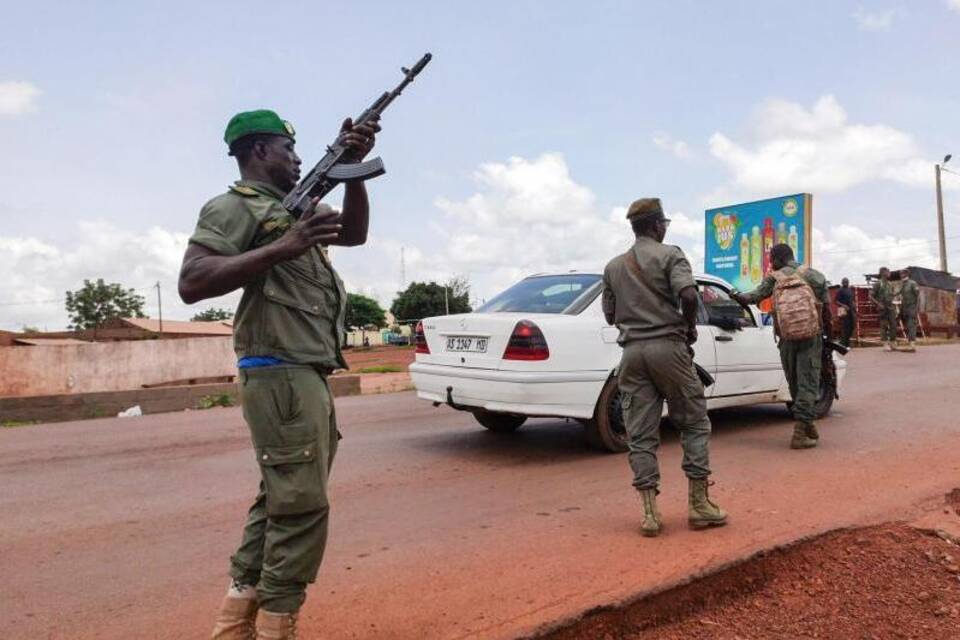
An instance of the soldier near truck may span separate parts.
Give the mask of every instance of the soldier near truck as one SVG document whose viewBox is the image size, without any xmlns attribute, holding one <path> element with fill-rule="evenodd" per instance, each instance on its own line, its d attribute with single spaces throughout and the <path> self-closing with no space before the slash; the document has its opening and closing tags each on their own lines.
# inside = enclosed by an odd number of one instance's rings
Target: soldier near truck
<svg viewBox="0 0 960 640">
<path fill-rule="evenodd" d="M 817 402 L 820 391 L 824 333 L 830 334 L 831 320 L 827 280 L 819 271 L 797 263 L 792 248 L 786 244 L 778 244 L 771 248 L 771 261 L 773 269 L 753 291 L 733 294 L 734 298 L 743 304 L 753 304 L 773 296 L 775 323 L 782 366 L 792 395 L 792 411 L 795 423 L 790 445 L 794 449 L 813 448 L 819 443 L 819 433 L 815 423 Z"/>
<path fill-rule="evenodd" d="M 918 322 L 919 284 L 911 278 L 909 269 L 901 269 L 901 278 L 900 299 L 901 297 L 900 318 L 905 330 L 908 344 L 902 351 L 915 352 L 915 345 Z"/>
<path fill-rule="evenodd" d="M 890 270 L 886 267 L 881 267 L 879 271 L 879 279 L 874 284 L 870 293 L 870 299 L 879 311 L 879 318 L 881 339 L 884 343 L 884 351 L 891 352 L 895 350 L 897 318 L 897 314 L 894 302 L 894 290 L 893 285 L 890 281 Z"/>
<path fill-rule="evenodd" d="M 709 447 L 711 427 L 702 383 L 696 372 L 690 347 L 697 339 L 696 319 L 699 302 L 696 283 L 688 260 L 678 247 L 662 244 L 670 221 L 665 217 L 659 198 L 644 198 L 631 203 L 627 215 L 635 236 L 635 244 L 624 254 L 613 258 L 604 269 L 602 303 L 606 322 L 619 328 L 618 341 L 623 348 L 618 380 L 629 447 L 628 459 L 634 476 L 633 485 L 640 494 L 643 512 L 640 530 L 643 536 L 658 536 L 663 528 L 657 502 L 660 479 L 658 455 L 663 404 L 666 399 L 671 420 L 680 432 L 683 451 L 682 467 L 688 479 L 688 523 L 693 529 L 724 525 L 728 516 L 708 495 L 710 470 Z"/>
</svg>

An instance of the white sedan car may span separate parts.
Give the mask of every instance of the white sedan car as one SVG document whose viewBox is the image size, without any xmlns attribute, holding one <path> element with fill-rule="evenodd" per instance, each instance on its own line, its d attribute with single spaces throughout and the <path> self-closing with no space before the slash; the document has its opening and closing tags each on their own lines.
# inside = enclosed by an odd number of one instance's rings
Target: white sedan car
<svg viewBox="0 0 960 640">
<path fill-rule="evenodd" d="M 590 444 L 609 451 L 626 451 L 626 439 L 615 372 L 622 352 L 616 341 L 618 330 L 605 322 L 600 305 L 601 275 L 597 273 L 571 272 L 534 275 L 522 280 L 472 313 L 425 318 L 416 328 L 416 361 L 409 368 L 419 398 L 473 413 L 478 423 L 495 432 L 513 432 L 530 417 L 562 417 L 582 421 Z M 705 390 L 709 409 L 766 403 L 790 403 L 790 394 L 782 369 L 772 327 L 764 325 L 758 308 L 742 306 L 730 297 L 731 286 L 722 279 L 704 275 L 697 276 L 701 298 L 699 339 L 695 346 L 695 361 L 713 375 L 716 382 Z M 836 375 L 825 375 L 818 404 L 818 415 L 828 414 L 847 364 L 832 354 Z"/>
</svg>

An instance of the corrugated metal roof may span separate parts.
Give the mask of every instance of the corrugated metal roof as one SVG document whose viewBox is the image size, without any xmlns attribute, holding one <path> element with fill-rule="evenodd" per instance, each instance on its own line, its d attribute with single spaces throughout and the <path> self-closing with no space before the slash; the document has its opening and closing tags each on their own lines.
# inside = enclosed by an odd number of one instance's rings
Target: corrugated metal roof
<svg viewBox="0 0 960 640">
<path fill-rule="evenodd" d="M 71 338 L 24 338 L 14 338 L 13 343 L 21 345 L 44 346 L 57 346 L 83 344 L 92 344 L 89 342 Z"/>
</svg>

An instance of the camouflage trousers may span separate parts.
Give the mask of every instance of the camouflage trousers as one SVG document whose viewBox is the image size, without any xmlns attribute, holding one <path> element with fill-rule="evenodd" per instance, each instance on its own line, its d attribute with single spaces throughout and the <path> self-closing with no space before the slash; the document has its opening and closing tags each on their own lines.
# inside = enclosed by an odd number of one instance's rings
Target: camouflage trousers
<svg viewBox="0 0 960 640">
<path fill-rule="evenodd" d="M 241 394 L 244 417 L 249 427 L 261 476 L 259 491 L 249 511 L 240 546 L 231 558 L 231 576 L 241 584 L 256 585 L 260 606 L 267 611 L 281 613 L 297 611 L 303 603 L 307 585 L 315 581 L 326 545 L 329 510 L 327 481 L 339 439 L 331 393 L 325 377 L 310 366 L 280 365 L 240 370 Z"/>
<path fill-rule="evenodd" d="M 782 340 L 778 343 L 783 370 L 792 396 L 792 412 L 795 420 L 810 423 L 816 419 L 816 405 L 819 397 L 822 360 L 822 338 L 818 336 L 807 340 L 797 341 Z"/>
<path fill-rule="evenodd" d="M 916 306 L 906 306 L 901 309 L 900 318 L 904 326 L 908 341 L 915 341 L 916 339 L 918 323 L 918 314 Z"/>
<path fill-rule="evenodd" d="M 634 475 L 633 485 L 638 489 L 658 488 L 660 479 L 658 452 L 660 441 L 660 425 L 664 401 L 666 400 L 670 419 L 679 432 L 683 451 L 682 469 L 689 478 L 704 478 L 710 475 L 709 448 L 711 425 L 707 412 L 703 386 L 695 372 L 692 357 L 685 341 L 672 338 L 655 338 L 644 340 L 633 340 L 624 345 L 618 381 L 623 396 L 622 402 L 629 449 L 628 460 Z"/>
<path fill-rule="evenodd" d="M 879 320 L 881 336 L 881 340 L 885 342 L 892 342 L 897 340 L 897 316 L 895 307 L 881 308 L 880 313 Z"/>
</svg>

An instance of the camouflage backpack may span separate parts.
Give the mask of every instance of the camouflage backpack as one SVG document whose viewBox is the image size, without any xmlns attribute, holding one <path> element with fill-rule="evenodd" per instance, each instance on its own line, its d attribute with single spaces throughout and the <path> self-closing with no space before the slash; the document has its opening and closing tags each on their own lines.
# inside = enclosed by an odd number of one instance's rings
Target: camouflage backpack
<svg viewBox="0 0 960 640">
<path fill-rule="evenodd" d="M 820 334 L 821 330 L 820 308 L 812 289 L 802 276 L 807 267 L 800 267 L 792 274 L 786 275 L 778 271 L 771 272 L 776 281 L 772 296 L 778 334 L 782 340 L 795 341 L 810 339 Z"/>
</svg>

